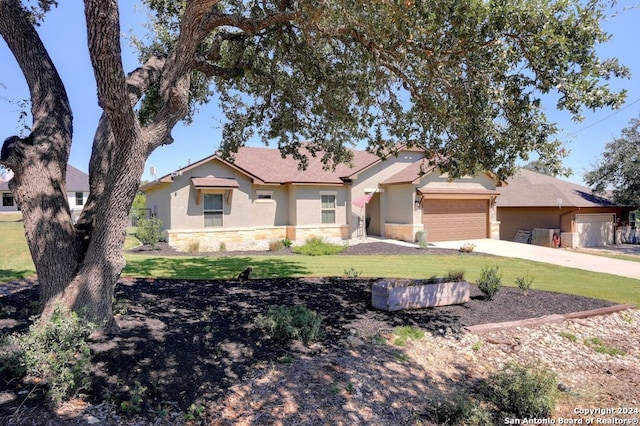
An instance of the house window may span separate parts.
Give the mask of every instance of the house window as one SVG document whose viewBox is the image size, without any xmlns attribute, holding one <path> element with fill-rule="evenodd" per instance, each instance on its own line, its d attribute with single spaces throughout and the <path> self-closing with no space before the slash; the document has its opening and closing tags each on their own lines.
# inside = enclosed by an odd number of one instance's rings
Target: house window
<svg viewBox="0 0 640 426">
<path fill-rule="evenodd" d="M 2 206 L 5 207 L 13 207 L 14 205 L 14 198 L 12 193 L 3 193 L 2 196 Z"/>
<path fill-rule="evenodd" d="M 326 224 L 332 223 L 336 223 L 336 195 L 322 194 L 321 197 L 321 223 Z"/>
<path fill-rule="evenodd" d="M 76 192 L 75 195 L 75 205 L 77 206 L 81 206 L 85 203 L 84 202 L 83 192 Z"/>
<path fill-rule="evenodd" d="M 256 201 L 263 202 L 273 202 L 273 191 L 268 191 L 258 190 L 260 191 L 256 191 Z"/>
<path fill-rule="evenodd" d="M 204 224 L 205 227 L 222 227 L 223 223 L 223 194 L 204 194 L 203 198 Z"/>
</svg>

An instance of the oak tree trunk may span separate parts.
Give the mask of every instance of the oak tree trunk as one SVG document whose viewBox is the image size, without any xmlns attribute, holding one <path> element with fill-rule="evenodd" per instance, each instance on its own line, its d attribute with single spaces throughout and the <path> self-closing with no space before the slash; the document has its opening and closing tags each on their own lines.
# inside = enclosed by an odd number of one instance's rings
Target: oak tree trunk
<svg viewBox="0 0 640 426">
<path fill-rule="evenodd" d="M 102 68 L 102 73 L 97 71 L 99 102 L 105 111 L 98 125 L 89 166 L 90 194 L 79 220 L 73 224 L 65 186 L 67 165 L 72 138 L 72 114 L 64 86 L 28 15 L 18 0 L 0 0 L 0 32 L 20 65 L 30 90 L 32 107 L 33 125 L 28 137 L 13 136 L 6 139 L 2 147 L 0 162 L 15 172 L 10 186 L 24 219 L 25 234 L 38 275 L 41 313 L 45 319 L 52 314 L 57 304 L 85 314 L 89 319 L 112 330 L 114 326 L 112 304 L 114 290 L 125 263 L 123 249 L 128 223 L 128 215 L 139 184 L 146 160 L 154 148 L 170 141 L 168 134 L 182 112 L 167 115 L 161 124 L 142 129 L 132 109 L 151 84 L 158 84 L 166 59 L 153 57 L 142 67 L 125 77 L 120 64 L 118 15 L 114 5 L 87 1 L 86 9 L 93 66 Z M 183 90 L 179 96 L 188 96 Z"/>
</svg>

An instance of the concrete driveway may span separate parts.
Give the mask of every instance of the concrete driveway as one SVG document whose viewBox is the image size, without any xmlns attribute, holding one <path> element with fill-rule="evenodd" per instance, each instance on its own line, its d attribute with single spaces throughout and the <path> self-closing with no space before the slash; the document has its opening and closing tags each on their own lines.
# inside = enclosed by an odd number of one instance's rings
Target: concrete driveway
<svg viewBox="0 0 640 426">
<path fill-rule="evenodd" d="M 640 280 L 640 262 L 621 260 L 595 255 L 571 251 L 563 249 L 556 249 L 508 241 L 488 239 L 477 239 L 473 240 L 440 242 L 429 243 L 431 245 L 442 248 L 459 249 L 464 243 L 472 243 L 476 245 L 474 251 L 506 257 L 513 257 L 591 271 L 611 274 Z"/>
</svg>

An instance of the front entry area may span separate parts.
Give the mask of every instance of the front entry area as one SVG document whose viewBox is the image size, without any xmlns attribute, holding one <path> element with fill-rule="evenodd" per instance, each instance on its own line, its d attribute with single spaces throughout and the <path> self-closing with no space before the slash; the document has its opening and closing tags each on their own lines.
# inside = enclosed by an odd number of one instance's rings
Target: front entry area
<svg viewBox="0 0 640 426">
<path fill-rule="evenodd" d="M 422 216 L 424 228 L 427 232 L 427 238 L 429 242 L 486 238 L 489 238 L 489 200 L 485 199 L 427 199 L 422 202 L 423 212 Z"/>
</svg>

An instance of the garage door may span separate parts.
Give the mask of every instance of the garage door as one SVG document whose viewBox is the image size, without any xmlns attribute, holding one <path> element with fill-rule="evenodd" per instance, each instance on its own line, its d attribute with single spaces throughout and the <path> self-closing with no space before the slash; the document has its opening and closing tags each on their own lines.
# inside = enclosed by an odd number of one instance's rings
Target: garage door
<svg viewBox="0 0 640 426">
<path fill-rule="evenodd" d="M 488 218 L 488 200 L 431 199 L 423 200 L 423 222 L 424 228 L 427 232 L 427 237 L 428 241 L 440 241 L 487 238 Z"/>
<path fill-rule="evenodd" d="M 581 247 L 595 247 L 599 246 L 610 245 L 614 243 L 614 232 L 615 214 L 581 214 L 576 216 L 576 230 L 578 234 L 578 245 Z"/>
</svg>

